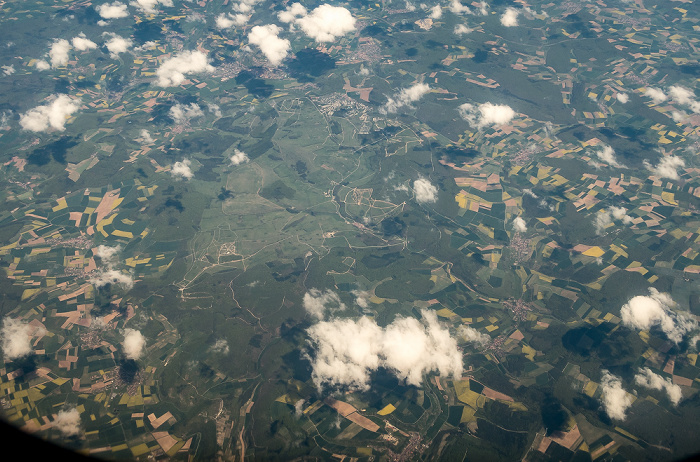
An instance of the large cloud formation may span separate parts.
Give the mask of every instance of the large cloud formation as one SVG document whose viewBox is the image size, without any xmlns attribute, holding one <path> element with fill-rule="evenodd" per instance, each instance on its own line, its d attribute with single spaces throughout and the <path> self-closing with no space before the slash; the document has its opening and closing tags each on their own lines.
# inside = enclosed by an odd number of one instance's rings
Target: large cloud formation
<svg viewBox="0 0 700 462">
<path fill-rule="evenodd" d="M 656 176 L 662 178 L 668 178 L 674 180 L 680 179 L 677 169 L 685 167 L 685 163 L 683 159 L 679 157 L 670 155 L 662 158 L 656 166 L 652 166 L 646 159 L 644 162 L 645 167 Z"/>
<path fill-rule="evenodd" d="M 682 391 L 679 385 L 673 383 L 670 378 L 665 378 L 655 373 L 650 368 L 640 368 L 639 373 L 635 377 L 635 382 L 636 384 L 647 388 L 666 391 L 670 401 L 675 406 L 679 404 L 682 398 Z"/>
<path fill-rule="evenodd" d="M 163 87 L 176 86 L 182 84 L 185 80 L 185 74 L 210 73 L 214 71 L 214 67 L 209 64 L 209 60 L 206 54 L 200 51 L 183 51 L 177 55 L 164 61 L 156 72 L 157 77 L 156 84 Z"/>
<path fill-rule="evenodd" d="M 379 111 L 384 114 L 391 113 L 395 113 L 400 108 L 406 106 L 410 107 L 411 103 L 415 102 L 421 99 L 425 94 L 429 93 L 430 89 L 429 85 L 424 83 L 417 83 L 409 87 L 401 89 L 394 97 L 389 97 L 386 103 Z"/>
<path fill-rule="evenodd" d="M 685 334 L 697 328 L 697 322 L 686 313 L 678 313 L 671 310 L 675 303 L 669 294 L 660 292 L 654 288 L 649 288 L 650 296 L 636 296 L 629 300 L 621 309 L 621 317 L 623 325 L 638 330 L 648 330 L 657 325 L 664 332 L 669 339 L 677 344 L 681 342 Z"/>
<path fill-rule="evenodd" d="M 80 414 L 78 410 L 74 408 L 66 410 L 61 410 L 57 415 L 55 420 L 53 421 L 52 426 L 61 432 L 64 436 L 68 437 L 78 435 L 80 432 Z"/>
<path fill-rule="evenodd" d="M 126 359 L 138 360 L 143 353 L 146 341 L 140 331 L 130 328 L 124 329 L 124 337 L 122 345 Z"/>
<path fill-rule="evenodd" d="M 305 34 L 318 42 L 331 42 L 351 31 L 355 30 L 355 20 L 349 10 L 343 7 L 333 6 L 324 3 L 308 13 L 305 7 L 298 3 L 294 3 L 282 12 L 278 13 L 278 18 L 283 22 L 297 24 Z"/>
<path fill-rule="evenodd" d="M 23 129 L 36 132 L 48 131 L 51 128 L 62 132 L 65 128 L 66 119 L 80 108 L 80 104 L 66 95 L 54 95 L 47 104 L 33 108 L 20 116 L 20 125 Z"/>
<path fill-rule="evenodd" d="M 469 103 L 464 103 L 458 107 L 458 111 L 461 117 L 470 124 L 474 128 L 480 129 L 488 125 L 502 125 L 508 123 L 514 118 L 516 113 L 510 106 L 495 104 L 487 102 L 476 106 Z"/>
<path fill-rule="evenodd" d="M 287 56 L 291 45 L 289 40 L 279 38 L 278 35 L 281 30 L 279 26 L 272 24 L 261 26 L 254 26 L 248 34 L 248 39 L 250 43 L 259 47 L 261 51 L 269 61 L 271 65 L 276 66 L 280 64 Z"/>
<path fill-rule="evenodd" d="M 437 201 L 438 191 L 436 187 L 430 183 L 429 179 L 421 178 L 422 179 L 415 180 L 413 188 L 415 193 L 416 201 L 420 203 L 432 203 Z"/>
<path fill-rule="evenodd" d="M 622 383 L 619 377 L 612 374 L 606 370 L 602 370 L 601 389 L 602 393 L 601 397 L 604 410 L 611 419 L 622 420 L 626 420 L 626 412 L 633 402 L 633 398 L 622 388 Z"/>
<path fill-rule="evenodd" d="M 24 357 L 29 355 L 33 352 L 31 342 L 33 336 L 42 335 L 43 329 L 34 327 L 26 323 L 19 319 L 5 318 L 3 321 L 3 326 L 0 335 L 2 339 L 2 350 L 5 359 L 10 361 Z"/>
<path fill-rule="evenodd" d="M 317 289 L 312 288 L 303 296 L 303 306 L 307 313 L 319 320 L 324 319 L 327 313 L 331 314 L 336 312 L 345 310 L 346 306 L 340 299 L 337 293 L 329 289 L 324 292 Z"/>
<path fill-rule="evenodd" d="M 332 388 L 345 387 L 352 390 L 366 390 L 370 388 L 370 374 L 381 367 L 388 369 L 400 379 L 411 385 L 420 386 L 424 374 L 436 370 L 442 375 L 461 377 L 463 368 L 462 355 L 457 346 L 456 340 L 450 336 L 449 331 L 440 325 L 434 312 L 423 310 L 422 321 L 412 318 L 398 318 L 385 328 L 379 327 L 373 319 L 363 317 L 358 320 L 346 319 L 337 319 L 319 322 L 306 330 L 315 354 L 312 360 L 312 378 L 319 389 L 328 386 Z"/>
</svg>

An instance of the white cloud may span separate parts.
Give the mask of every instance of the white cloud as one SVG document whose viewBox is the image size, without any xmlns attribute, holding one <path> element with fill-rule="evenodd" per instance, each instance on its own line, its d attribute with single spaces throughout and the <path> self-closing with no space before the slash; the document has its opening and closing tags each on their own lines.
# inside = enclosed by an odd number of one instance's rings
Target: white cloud
<svg viewBox="0 0 700 462">
<path fill-rule="evenodd" d="M 61 432 L 64 436 L 68 437 L 78 435 L 80 432 L 80 414 L 78 410 L 74 408 L 67 410 L 61 410 L 57 415 L 55 420 L 53 421 L 52 426 Z"/>
<path fill-rule="evenodd" d="M 629 300 L 621 309 L 621 318 L 623 325 L 633 329 L 649 331 L 652 327 L 658 326 L 670 340 L 677 344 L 681 342 L 685 334 L 697 328 L 697 322 L 687 313 L 672 311 L 671 307 L 676 305 L 669 294 L 661 293 L 654 288 L 649 288 L 650 296 L 636 296 Z"/>
<path fill-rule="evenodd" d="M 422 98 L 426 94 L 430 92 L 430 88 L 428 84 L 422 83 L 417 83 L 409 87 L 401 89 L 394 97 L 389 97 L 387 101 L 380 111 L 383 114 L 396 112 L 400 108 L 406 106 L 410 107 L 411 103 L 415 102 Z"/>
<path fill-rule="evenodd" d="M 679 385 L 673 383 L 670 378 L 665 378 L 653 372 L 650 368 L 640 369 L 639 372 L 635 377 L 635 382 L 637 385 L 652 389 L 661 390 L 665 390 L 672 404 L 675 406 L 679 404 L 682 398 L 682 391 Z"/>
<path fill-rule="evenodd" d="M 682 158 L 674 156 L 667 156 L 662 158 L 656 166 L 652 166 L 646 159 L 644 162 L 645 167 L 654 175 L 661 178 L 668 178 L 674 180 L 679 179 L 679 175 L 676 169 L 685 167 L 685 163 Z"/>
<path fill-rule="evenodd" d="M 430 12 L 429 17 L 432 19 L 436 20 L 441 18 L 442 16 L 442 8 L 440 5 L 436 5 L 431 8 L 430 7 Z"/>
<path fill-rule="evenodd" d="M 193 177 L 193 173 L 191 170 L 191 160 L 186 158 L 181 161 L 175 162 L 172 166 L 171 171 L 171 175 L 175 178 L 179 178 L 190 179 Z"/>
<path fill-rule="evenodd" d="M 408 1 L 406 1 L 405 4 L 405 9 L 410 12 L 415 11 L 416 9 L 415 5 L 412 3 Z"/>
<path fill-rule="evenodd" d="M 49 52 L 49 56 L 51 63 L 51 67 L 55 68 L 65 66 L 67 65 L 69 58 L 69 53 L 72 47 L 68 41 L 64 39 L 61 39 L 54 41 Z"/>
<path fill-rule="evenodd" d="M 596 214 L 594 221 L 594 225 L 596 229 L 596 233 L 599 235 L 603 234 L 605 229 L 614 223 L 614 220 L 622 221 L 624 224 L 628 225 L 632 223 L 634 219 L 627 214 L 627 210 L 622 207 L 610 206 L 607 210 L 603 209 Z"/>
<path fill-rule="evenodd" d="M 430 183 L 428 179 L 422 178 L 414 181 L 413 188 L 415 193 L 416 201 L 420 203 L 429 203 L 436 202 L 438 195 L 438 191 L 436 187 Z"/>
<path fill-rule="evenodd" d="M 625 166 L 621 164 L 616 160 L 615 153 L 614 149 L 610 146 L 606 145 L 602 145 L 600 149 L 596 152 L 596 156 L 602 161 L 606 163 L 612 167 L 621 168 L 625 168 Z"/>
<path fill-rule="evenodd" d="M 629 101 L 629 95 L 625 93 L 617 93 L 616 96 L 616 98 L 620 103 L 625 104 Z"/>
<path fill-rule="evenodd" d="M 36 328 L 19 319 L 5 318 L 3 321 L 2 331 L 0 331 L 0 336 L 2 340 L 2 349 L 5 360 L 11 361 L 17 359 L 28 356 L 33 352 L 31 342 L 33 336 L 42 335 L 46 331 L 41 328 Z"/>
<path fill-rule="evenodd" d="M 349 10 L 343 7 L 322 4 L 313 10 L 309 14 L 299 17 L 295 22 L 302 30 L 306 35 L 314 39 L 318 42 L 328 42 L 333 41 L 351 31 L 355 30 L 355 20 Z"/>
<path fill-rule="evenodd" d="M 110 268 L 112 268 L 118 263 L 119 259 L 119 254 L 121 251 L 121 246 L 109 247 L 111 246 L 99 245 L 94 251 L 94 256 L 99 257 L 103 265 L 105 265 Z"/>
<path fill-rule="evenodd" d="M 124 337 L 122 345 L 125 355 L 127 359 L 138 360 L 143 353 L 146 341 L 140 331 L 130 328 L 124 329 Z"/>
<path fill-rule="evenodd" d="M 658 104 L 662 102 L 666 101 L 667 97 L 665 93 L 660 89 L 652 87 L 647 87 L 645 92 L 646 96 L 650 97 L 654 103 Z"/>
<path fill-rule="evenodd" d="M 518 25 L 518 20 L 519 10 L 515 8 L 507 7 L 505 11 L 500 18 L 501 24 L 506 27 L 513 27 Z"/>
<path fill-rule="evenodd" d="M 214 71 L 214 67 L 210 65 L 207 55 L 200 51 L 183 51 L 177 55 L 164 61 L 156 71 L 157 79 L 156 84 L 163 87 L 176 86 L 180 85 L 185 79 L 185 74 L 210 73 Z"/>
<path fill-rule="evenodd" d="M 249 158 L 246 153 L 237 149 L 235 149 L 233 154 L 230 158 L 230 160 L 233 165 L 238 165 L 242 163 L 250 161 L 249 160 Z"/>
<path fill-rule="evenodd" d="M 123 273 L 115 269 L 109 269 L 99 272 L 89 281 L 98 288 L 102 287 L 108 284 L 118 284 L 127 289 L 131 289 L 134 283 L 133 278 L 130 274 Z"/>
<path fill-rule="evenodd" d="M 472 29 L 467 26 L 468 25 L 463 24 L 459 24 L 455 26 L 453 31 L 455 35 L 460 35 L 467 34 L 472 32 Z"/>
<path fill-rule="evenodd" d="M 44 60 L 38 60 L 35 65 L 38 70 L 47 70 L 51 68 L 50 64 L 46 61 Z"/>
<path fill-rule="evenodd" d="M 215 116 L 214 117 L 218 118 L 222 117 L 222 112 L 219 106 L 215 104 L 211 103 L 208 103 L 207 106 L 208 112 L 213 114 Z"/>
<path fill-rule="evenodd" d="M 471 14 L 471 9 L 467 6 L 462 4 L 460 0 L 452 0 L 449 8 L 452 13 L 457 14 Z"/>
<path fill-rule="evenodd" d="M 229 353 L 230 349 L 227 340 L 223 339 L 218 339 L 211 348 L 210 348 L 212 352 L 217 353 L 219 353 L 223 355 L 227 355 Z"/>
<path fill-rule="evenodd" d="M 169 112 L 170 116 L 174 121 L 177 125 L 188 124 L 190 120 L 196 118 L 201 117 L 205 114 L 197 103 L 191 103 L 188 105 L 178 103 L 171 107 Z"/>
<path fill-rule="evenodd" d="M 480 1 L 482 2 L 478 3 L 479 13 L 483 16 L 489 15 L 488 14 L 488 3 L 487 5 L 486 1 Z"/>
<path fill-rule="evenodd" d="M 250 15 L 246 15 L 241 13 L 236 14 L 230 13 L 223 13 L 216 17 L 215 23 L 217 28 L 221 29 L 225 29 L 229 28 L 233 26 L 241 26 L 246 24 L 250 18 Z"/>
<path fill-rule="evenodd" d="M 340 299 L 338 294 L 328 289 L 324 292 L 317 289 L 312 288 L 303 296 L 303 305 L 306 312 L 316 319 L 321 320 L 325 318 L 327 314 L 332 314 L 336 312 L 345 310 L 346 306 Z"/>
<path fill-rule="evenodd" d="M 483 347 L 491 341 L 491 337 L 488 335 L 480 332 L 474 328 L 469 326 L 461 325 L 458 330 L 458 334 L 465 339 L 469 343 L 473 343 L 478 344 Z"/>
<path fill-rule="evenodd" d="M 626 412 L 633 402 L 633 398 L 622 387 L 621 379 L 605 370 L 602 371 L 601 387 L 602 393 L 601 397 L 603 406 L 608 416 L 612 419 L 621 420 L 625 420 L 626 416 Z"/>
<path fill-rule="evenodd" d="M 23 129 L 36 132 L 46 131 L 50 128 L 60 131 L 65 129 L 66 119 L 80 108 L 80 103 L 66 95 L 54 95 L 48 103 L 42 106 L 38 106 L 28 111 L 20 116 L 20 124 Z"/>
<path fill-rule="evenodd" d="M 111 58 L 117 59 L 119 54 L 127 52 L 133 43 L 131 39 L 122 37 L 116 34 L 109 32 L 104 32 L 102 36 L 107 36 L 112 37 L 104 43 L 110 53 Z"/>
<path fill-rule="evenodd" d="M 700 114 L 700 102 L 697 101 L 693 92 L 692 91 L 680 86 L 670 86 L 669 89 L 669 94 L 674 100 L 680 104 L 688 106 L 693 113 Z"/>
<path fill-rule="evenodd" d="M 85 34 L 81 33 L 72 39 L 72 44 L 75 49 L 79 51 L 84 51 L 97 48 L 97 44 L 91 40 L 86 38 Z"/>
<path fill-rule="evenodd" d="M 512 227 L 514 231 L 523 233 L 527 231 L 527 226 L 525 221 L 521 216 L 520 218 L 519 216 L 514 218 L 512 223 Z"/>
<path fill-rule="evenodd" d="M 350 389 L 366 390 L 370 388 L 370 373 L 382 366 L 391 371 L 400 379 L 411 385 L 420 386 L 424 374 L 436 370 L 442 375 L 462 376 L 462 356 L 455 339 L 451 337 L 448 330 L 440 325 L 434 312 L 424 310 L 422 322 L 412 318 L 398 318 L 385 328 L 379 327 L 373 319 L 363 317 L 356 321 L 349 319 L 337 319 L 317 323 L 307 330 L 315 355 L 312 361 L 312 378 L 320 390 L 325 384 L 333 388 L 346 386 Z"/>
<path fill-rule="evenodd" d="M 500 125 L 508 123 L 514 118 L 516 113 L 510 106 L 495 104 L 488 102 L 476 106 L 469 103 L 464 103 L 458 107 L 458 111 L 461 117 L 473 127 L 480 129 L 488 125 Z"/>
<path fill-rule="evenodd" d="M 297 419 L 301 417 L 303 413 L 303 407 L 306 401 L 304 399 L 300 399 L 294 404 L 295 410 L 295 416 Z"/>
<path fill-rule="evenodd" d="M 172 0 L 134 0 L 130 2 L 130 5 L 135 7 L 145 13 L 156 13 L 157 11 L 156 6 L 159 4 L 170 7 L 173 6 Z"/>
<path fill-rule="evenodd" d="M 293 3 L 292 5 L 287 7 L 285 11 L 278 12 L 278 19 L 283 22 L 288 23 L 294 22 L 298 17 L 307 16 L 307 10 L 304 6 L 299 3 Z"/>
<path fill-rule="evenodd" d="M 15 70 L 14 65 L 3 65 L 2 68 L 3 74 L 7 76 L 9 76 L 15 73 Z"/>
<path fill-rule="evenodd" d="M 140 137 L 142 145 L 143 144 L 150 144 L 154 143 L 154 140 L 151 135 L 147 129 L 142 129 L 140 133 Z"/>
<path fill-rule="evenodd" d="M 280 64 L 287 56 L 291 46 L 289 40 L 285 39 L 280 39 L 278 35 L 282 28 L 273 24 L 269 24 L 262 26 L 254 26 L 248 35 L 249 42 L 259 47 L 261 51 L 267 58 L 271 65 L 276 66 Z"/>
<path fill-rule="evenodd" d="M 369 307 L 369 293 L 365 291 L 358 290 L 354 290 L 351 292 L 355 297 L 355 303 L 362 308 L 365 309 Z"/>
<path fill-rule="evenodd" d="M 123 18 L 128 16 L 127 5 L 121 2 L 115 1 L 116 2 L 103 4 L 96 7 L 95 9 L 100 16 L 104 19 L 114 19 Z"/>
</svg>

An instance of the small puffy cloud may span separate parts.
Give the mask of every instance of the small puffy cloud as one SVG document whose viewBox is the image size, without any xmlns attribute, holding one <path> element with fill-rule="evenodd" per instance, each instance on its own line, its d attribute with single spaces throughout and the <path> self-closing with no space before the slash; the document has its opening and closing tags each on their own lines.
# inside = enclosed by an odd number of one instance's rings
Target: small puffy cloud
<svg viewBox="0 0 700 462">
<path fill-rule="evenodd" d="M 230 28 L 234 26 L 241 26 L 246 24 L 250 18 L 250 16 L 242 13 L 232 14 L 234 13 L 223 13 L 216 17 L 215 23 L 217 28 L 222 29 L 226 29 Z"/>
<path fill-rule="evenodd" d="M 654 288 L 649 288 L 650 296 L 636 296 L 629 300 L 621 309 L 621 319 L 624 326 L 638 330 L 648 330 L 657 326 L 665 333 L 669 340 L 677 344 L 681 342 L 685 334 L 697 328 L 697 323 L 689 314 L 676 312 L 670 309 L 675 303 L 669 294 L 659 292 Z"/>
<path fill-rule="evenodd" d="M 303 296 L 303 305 L 306 312 L 315 318 L 320 320 L 324 319 L 327 313 L 331 314 L 336 312 L 345 310 L 346 306 L 340 299 L 337 293 L 330 290 L 323 292 L 317 289 L 312 288 Z"/>
<path fill-rule="evenodd" d="M 259 47 L 261 51 L 269 61 L 271 65 L 276 66 L 280 64 L 287 56 L 291 46 L 289 40 L 279 38 L 278 35 L 282 28 L 273 24 L 269 24 L 262 26 L 254 26 L 248 34 L 248 39 L 250 43 Z"/>
<path fill-rule="evenodd" d="M 527 226 L 525 220 L 521 217 L 515 217 L 513 220 L 512 224 L 512 228 L 514 231 L 523 233 L 527 231 Z"/>
<path fill-rule="evenodd" d="M 44 60 L 38 60 L 35 65 L 38 70 L 47 70 L 51 68 L 50 64 L 46 61 Z"/>
<path fill-rule="evenodd" d="M 31 342 L 33 336 L 42 334 L 43 329 L 34 327 L 19 319 L 5 318 L 3 321 L 3 326 L 0 335 L 2 343 L 2 349 L 5 360 L 11 361 L 17 359 L 28 356 L 33 352 Z"/>
<path fill-rule="evenodd" d="M 458 328 L 458 333 L 466 342 L 471 343 L 477 344 L 481 346 L 485 346 L 487 344 L 491 341 L 491 337 L 488 335 L 480 332 L 476 329 L 472 327 L 463 325 Z"/>
<path fill-rule="evenodd" d="M 140 133 L 140 140 L 142 144 L 150 144 L 154 143 L 154 139 L 152 137 L 150 133 L 147 129 L 142 129 Z"/>
<path fill-rule="evenodd" d="M 295 410 L 295 418 L 300 418 L 303 414 L 303 408 L 305 403 L 305 399 L 299 399 L 295 404 L 294 406 Z"/>
<path fill-rule="evenodd" d="M 145 13 L 156 13 L 157 11 L 156 7 L 158 4 L 169 7 L 173 6 L 172 0 L 134 0 L 130 2 L 130 5 L 135 7 Z"/>
<path fill-rule="evenodd" d="M 355 297 L 355 303 L 360 307 L 364 309 L 368 308 L 369 306 L 369 298 L 370 294 L 368 292 L 359 290 L 354 290 L 351 292 Z"/>
<path fill-rule="evenodd" d="M 616 98 L 620 103 L 625 104 L 629 101 L 629 95 L 625 93 L 617 93 L 616 96 Z"/>
<path fill-rule="evenodd" d="M 53 428 L 59 430 L 64 436 L 69 437 L 78 435 L 80 432 L 80 412 L 74 408 L 72 409 L 59 411 L 55 419 L 52 424 Z"/>
<path fill-rule="evenodd" d="M 394 97 L 389 97 L 386 103 L 379 111 L 384 114 L 396 112 L 399 108 L 406 106 L 410 107 L 411 103 L 415 102 L 422 98 L 425 94 L 429 93 L 430 89 L 429 85 L 424 83 L 418 83 L 409 87 L 401 89 Z"/>
<path fill-rule="evenodd" d="M 464 24 L 459 24 L 454 27 L 453 33 L 460 36 L 466 34 L 473 32 L 471 31 L 473 30 Z"/>
<path fill-rule="evenodd" d="M 2 71 L 5 76 L 9 76 L 15 73 L 15 70 L 14 65 L 4 65 L 0 68 L 2 68 Z"/>
<path fill-rule="evenodd" d="M 467 6 L 462 4 L 460 0 L 452 0 L 449 7 L 450 11 L 455 14 L 471 14 L 471 9 Z"/>
<path fill-rule="evenodd" d="M 621 420 L 625 420 L 626 416 L 626 412 L 633 402 L 633 398 L 622 387 L 622 383 L 620 378 L 603 369 L 601 381 L 601 398 L 604 410 L 611 419 Z"/>
<path fill-rule="evenodd" d="M 518 25 L 518 20 L 519 10 L 515 8 L 508 7 L 502 15 L 501 14 L 500 20 L 501 24 L 505 27 L 513 27 Z"/>
<path fill-rule="evenodd" d="M 634 219 L 627 214 L 627 210 L 622 207 L 611 206 L 607 209 L 604 209 L 598 212 L 595 217 L 594 224 L 597 235 L 602 235 L 605 229 L 614 223 L 615 220 L 620 221 L 627 225 L 631 224 Z"/>
<path fill-rule="evenodd" d="M 104 32 L 102 36 L 109 36 L 110 38 L 105 43 L 106 47 L 110 53 L 111 58 L 117 59 L 119 54 L 127 52 L 133 43 L 131 39 L 122 37 L 116 34 L 109 32 Z"/>
<path fill-rule="evenodd" d="M 51 63 L 51 67 L 55 68 L 65 66 L 67 65 L 69 58 L 69 53 L 72 48 L 71 44 L 67 40 L 63 39 L 58 40 L 54 41 L 49 52 L 49 56 Z"/>
<path fill-rule="evenodd" d="M 223 339 L 218 339 L 210 349 L 212 352 L 217 353 L 224 355 L 228 354 L 230 350 L 227 340 Z"/>
<path fill-rule="evenodd" d="M 420 386 L 424 374 L 434 371 L 455 377 L 462 377 L 462 355 L 457 346 L 456 340 L 450 336 L 449 331 L 440 325 L 434 312 L 424 310 L 422 321 L 412 318 L 398 318 L 385 328 L 379 327 L 373 319 L 363 317 L 356 321 L 351 319 L 337 319 L 319 322 L 306 330 L 315 353 L 312 361 L 312 378 L 319 389 L 326 385 L 333 388 L 344 387 L 354 390 L 369 390 L 370 373 L 382 366 L 393 373 L 400 379 L 411 385 Z"/>
<path fill-rule="evenodd" d="M 231 164 L 236 165 L 249 161 L 249 158 L 246 153 L 237 149 L 235 149 L 233 154 L 230 158 Z"/>
<path fill-rule="evenodd" d="M 430 183 L 428 179 L 422 178 L 414 181 L 413 187 L 417 203 L 433 203 L 437 201 L 438 191 L 436 187 Z"/>
<path fill-rule="evenodd" d="M 188 180 L 193 177 L 193 173 L 191 169 L 191 160 L 186 158 L 181 161 L 175 162 L 172 166 L 171 171 L 171 175 L 175 178 L 183 178 Z"/>
<path fill-rule="evenodd" d="M 606 163 L 612 167 L 621 168 L 625 168 L 625 166 L 621 164 L 616 160 L 615 153 L 614 149 L 610 146 L 606 145 L 602 145 L 600 149 L 596 152 L 596 156 L 602 161 Z"/>
<path fill-rule="evenodd" d="M 670 96 L 677 102 L 682 105 L 688 106 L 693 113 L 700 114 L 700 102 L 695 99 L 695 95 L 692 91 L 680 86 L 671 86 L 668 90 Z"/>
<path fill-rule="evenodd" d="M 210 73 L 214 71 L 214 67 L 210 65 L 207 55 L 200 51 L 183 51 L 177 55 L 164 61 L 156 72 L 157 77 L 156 84 L 163 87 L 177 86 L 184 82 L 186 74 Z"/>
<path fill-rule="evenodd" d="M 105 265 L 111 268 L 118 263 L 119 259 L 119 254 L 121 251 L 121 246 L 118 245 L 114 247 L 104 245 L 100 245 L 93 252 L 94 256 L 99 257 L 103 265 Z"/>
<path fill-rule="evenodd" d="M 68 118 L 80 108 L 80 104 L 66 95 L 54 95 L 47 104 L 33 108 L 20 116 L 20 125 L 23 129 L 36 132 L 48 131 L 51 128 L 62 132 L 65 128 L 66 119 Z"/>
<path fill-rule="evenodd" d="M 140 331 L 130 328 L 124 329 L 124 338 L 122 342 L 124 353 L 127 359 L 138 360 L 143 353 L 146 341 Z"/>
<path fill-rule="evenodd" d="M 670 378 L 665 378 L 655 373 L 650 368 L 640 368 L 639 372 L 634 378 L 637 385 L 652 389 L 666 391 L 670 401 L 675 406 L 679 404 L 682 398 L 682 391 L 679 385 L 673 383 Z"/>
<path fill-rule="evenodd" d="M 100 5 L 95 8 L 96 12 L 104 19 L 114 19 L 123 18 L 128 16 L 127 5 L 120 2 L 116 1 L 112 3 L 107 3 Z"/>
<path fill-rule="evenodd" d="M 79 51 L 84 51 L 97 48 L 97 44 L 91 40 L 86 38 L 85 34 L 81 33 L 72 39 L 72 44 L 75 49 Z"/>
<path fill-rule="evenodd" d="M 662 158 L 656 166 L 652 166 L 648 161 L 644 162 L 645 167 L 654 175 L 660 178 L 668 178 L 674 180 L 680 179 L 677 169 L 685 167 L 685 163 L 682 158 L 674 156 L 667 156 Z"/>
<path fill-rule="evenodd" d="M 204 113 L 198 104 L 194 103 L 190 103 L 189 105 L 183 104 L 178 103 L 171 107 L 169 112 L 170 116 L 176 124 L 180 125 L 187 124 L 192 119 L 204 116 Z"/>
<path fill-rule="evenodd" d="M 473 127 L 480 129 L 488 125 L 502 125 L 508 123 L 514 118 L 516 113 L 510 106 L 490 103 L 488 102 L 476 106 L 469 103 L 464 103 L 458 107 L 458 111 L 461 117 Z"/>
<path fill-rule="evenodd" d="M 645 92 L 646 96 L 650 97 L 654 103 L 658 104 L 667 100 L 667 95 L 660 89 L 652 87 L 647 87 Z"/>
<path fill-rule="evenodd" d="M 98 288 L 105 286 L 108 284 L 117 284 L 127 289 L 132 288 L 134 283 L 133 278 L 130 274 L 124 273 L 115 269 L 107 269 L 96 274 L 90 281 L 93 284 Z"/>
<path fill-rule="evenodd" d="M 486 1 L 482 1 L 477 4 L 479 9 L 479 14 L 483 16 L 489 15 L 488 14 L 488 3 L 487 5 Z"/>
<path fill-rule="evenodd" d="M 322 4 L 309 13 L 298 18 L 294 21 L 306 35 L 314 39 L 318 42 L 331 42 L 351 31 L 355 30 L 355 19 L 347 8 L 336 6 L 332 6 L 328 4 Z"/>
<path fill-rule="evenodd" d="M 283 22 L 288 23 L 294 22 L 298 18 L 307 15 L 307 10 L 304 6 L 299 3 L 293 3 L 292 5 L 287 7 L 285 11 L 278 12 L 278 19 Z"/>
<path fill-rule="evenodd" d="M 436 5 L 431 8 L 430 7 L 430 12 L 429 17 L 432 19 L 436 20 L 441 18 L 442 16 L 442 8 L 440 5 Z"/>
</svg>

